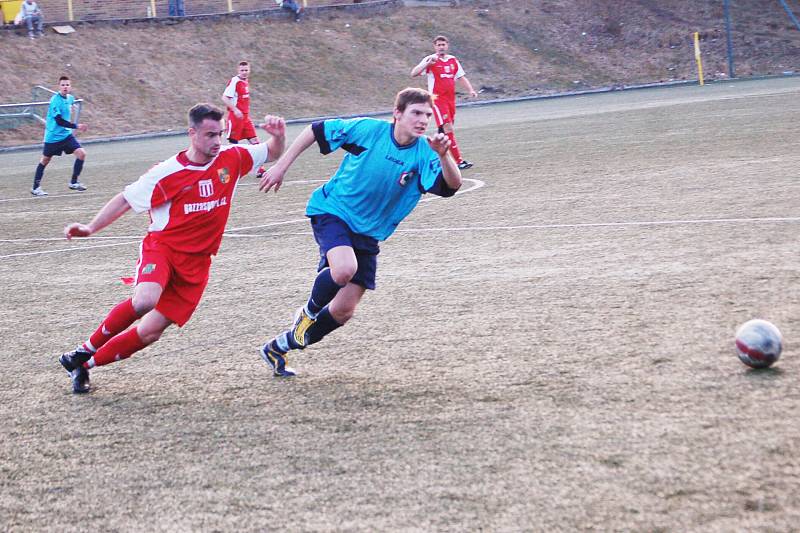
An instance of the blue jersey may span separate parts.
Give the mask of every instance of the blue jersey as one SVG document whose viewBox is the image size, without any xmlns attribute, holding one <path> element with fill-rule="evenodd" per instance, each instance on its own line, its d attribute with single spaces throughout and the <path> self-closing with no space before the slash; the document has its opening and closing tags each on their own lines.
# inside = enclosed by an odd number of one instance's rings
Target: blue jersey
<svg viewBox="0 0 800 533">
<path fill-rule="evenodd" d="M 52 143 L 62 141 L 72 134 L 71 130 L 56 123 L 55 117 L 60 115 L 65 121 L 70 121 L 71 117 L 71 109 L 75 99 L 74 95 L 69 94 L 65 97 L 58 93 L 51 98 L 47 115 L 44 139 L 44 143 Z"/>
<path fill-rule="evenodd" d="M 334 119 L 313 123 L 312 129 L 322 154 L 327 154 L 341 147 L 347 152 L 338 170 L 327 182 L 312 193 L 307 205 L 306 215 L 332 214 L 344 220 L 353 232 L 369 236 L 381 241 L 386 240 L 394 231 L 398 225 L 414 208 L 423 194 L 428 192 L 443 196 L 452 196 L 457 190 L 448 187 L 443 177 L 439 156 L 422 137 L 407 145 L 398 145 L 393 136 L 393 124 L 368 117 L 348 120 Z"/>
</svg>

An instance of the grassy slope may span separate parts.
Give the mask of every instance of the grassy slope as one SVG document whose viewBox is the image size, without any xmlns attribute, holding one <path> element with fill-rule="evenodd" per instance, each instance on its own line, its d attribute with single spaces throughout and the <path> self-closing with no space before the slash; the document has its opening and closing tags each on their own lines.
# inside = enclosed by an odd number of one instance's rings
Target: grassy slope
<svg viewBox="0 0 800 533">
<path fill-rule="evenodd" d="M 484 89 L 481 98 L 507 97 L 593 87 L 696 77 L 690 38 L 693 31 L 700 31 L 705 39 L 703 45 L 707 77 L 724 77 L 727 70 L 721 4 L 713 0 L 616 0 L 612 3 L 589 0 L 494 1 L 464 0 L 458 8 L 400 9 L 364 18 L 351 14 L 313 14 L 303 22 L 228 19 L 212 21 L 187 21 L 174 25 L 143 23 L 109 26 L 87 26 L 68 36 L 50 35 L 34 43 L 12 32 L 1 32 L 0 93 L 3 102 L 26 101 L 33 84 L 53 85 L 62 72 L 72 76 L 76 94 L 88 101 L 82 118 L 93 127 L 87 137 L 183 128 L 185 110 L 198 100 L 216 101 L 239 60 L 247 57 L 254 65 L 252 84 L 254 114 L 275 113 L 289 118 L 387 109 L 396 90 L 423 81 L 407 78 L 408 70 L 430 50 L 430 37 L 440 32 L 450 36 L 453 50 L 462 60 L 475 87 Z M 771 74 L 800 69 L 800 36 L 776 1 L 738 0 L 735 9 L 737 75 Z M 40 128 L 32 127 L 0 134 L 0 144 L 39 142 Z"/>
</svg>

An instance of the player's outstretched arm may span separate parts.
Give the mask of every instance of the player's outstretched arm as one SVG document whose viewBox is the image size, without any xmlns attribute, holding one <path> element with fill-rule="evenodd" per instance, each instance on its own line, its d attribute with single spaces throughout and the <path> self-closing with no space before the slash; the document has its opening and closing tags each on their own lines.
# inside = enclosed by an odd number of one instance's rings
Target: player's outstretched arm
<svg viewBox="0 0 800 533">
<path fill-rule="evenodd" d="M 269 192 L 273 187 L 276 193 L 282 184 L 285 174 L 289 168 L 301 153 L 311 146 L 316 141 L 311 126 L 306 126 L 285 152 L 277 161 L 274 165 L 265 171 L 260 181 L 259 189 L 265 192 Z"/>
<path fill-rule="evenodd" d="M 264 117 L 264 122 L 261 126 L 271 137 L 267 140 L 268 150 L 268 161 L 276 161 L 283 153 L 285 149 L 285 139 L 286 127 L 285 120 L 281 117 L 269 115 Z"/>
<path fill-rule="evenodd" d="M 65 227 L 64 232 L 65 236 L 68 240 L 74 237 L 87 237 L 101 230 L 109 225 L 129 210 L 131 206 L 124 197 L 123 193 L 120 192 L 107 203 L 95 216 L 89 224 L 75 223 L 70 224 Z"/>
<path fill-rule="evenodd" d="M 458 166 L 450 152 L 451 141 L 447 135 L 443 133 L 438 133 L 431 137 L 427 137 L 428 142 L 432 149 L 438 154 L 441 164 L 443 177 L 448 186 L 452 189 L 459 189 L 462 184 L 462 177 Z"/>
</svg>

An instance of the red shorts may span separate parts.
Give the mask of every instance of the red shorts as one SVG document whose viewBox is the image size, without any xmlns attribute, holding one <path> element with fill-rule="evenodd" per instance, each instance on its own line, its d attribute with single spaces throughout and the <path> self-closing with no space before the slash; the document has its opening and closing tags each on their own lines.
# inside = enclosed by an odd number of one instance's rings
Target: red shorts
<svg viewBox="0 0 800 533">
<path fill-rule="evenodd" d="M 442 98 L 438 98 L 434 100 L 433 112 L 437 127 L 441 127 L 444 123 L 449 123 L 453 124 L 455 115 L 456 108 L 454 99 Z"/>
<path fill-rule="evenodd" d="M 155 309 L 177 325 L 182 326 L 189 320 L 199 303 L 208 281 L 211 262 L 210 256 L 202 254 L 188 254 L 175 251 L 146 237 L 142 243 L 134 281 L 134 285 L 144 282 L 155 282 L 164 288 Z"/>
<path fill-rule="evenodd" d="M 228 113 L 226 137 L 230 140 L 237 141 L 247 140 L 253 138 L 257 138 L 257 134 L 253 123 L 249 116 L 250 115 L 245 115 L 240 119 L 231 113 Z"/>
</svg>

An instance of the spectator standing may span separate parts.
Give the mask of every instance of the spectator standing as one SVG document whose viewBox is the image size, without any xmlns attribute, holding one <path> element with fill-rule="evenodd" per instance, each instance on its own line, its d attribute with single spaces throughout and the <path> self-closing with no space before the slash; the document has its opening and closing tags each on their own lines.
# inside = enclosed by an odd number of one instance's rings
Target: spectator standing
<svg viewBox="0 0 800 533">
<path fill-rule="evenodd" d="M 168 12 L 170 17 L 184 17 L 185 13 L 184 0 L 169 0 L 168 8 Z"/>
</svg>

